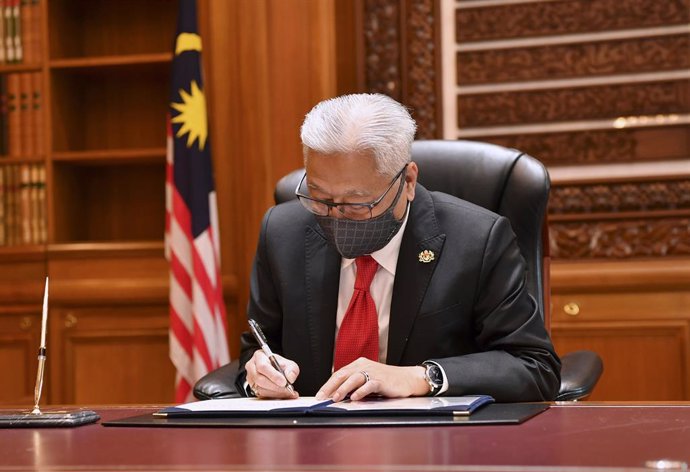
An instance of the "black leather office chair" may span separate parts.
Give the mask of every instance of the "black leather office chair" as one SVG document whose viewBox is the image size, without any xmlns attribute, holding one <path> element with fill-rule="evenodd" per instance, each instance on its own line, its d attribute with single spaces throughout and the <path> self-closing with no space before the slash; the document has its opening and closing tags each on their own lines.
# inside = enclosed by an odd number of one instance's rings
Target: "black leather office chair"
<svg viewBox="0 0 690 472">
<path fill-rule="evenodd" d="M 545 218 L 550 188 L 550 181 L 546 169 L 539 161 L 519 151 L 481 142 L 432 140 L 414 142 L 412 149 L 412 159 L 419 167 L 419 182 L 429 190 L 444 192 L 474 203 L 509 218 L 517 238 L 520 249 L 527 262 L 527 288 L 537 302 L 548 330 L 550 323 L 550 293 L 548 282 L 548 239 L 544 238 Z M 562 356 L 561 385 L 557 400 L 576 400 L 585 398 L 590 395 L 603 370 L 601 359 L 596 353 L 589 351 L 579 351 Z M 234 385 L 237 369 L 237 360 L 201 378 L 194 387 L 194 394 L 198 399 L 225 398 L 237 395 Z M 277 184 L 274 197 L 277 204 L 295 198 L 294 191 L 304 171 L 300 169 L 285 176 Z"/>
</svg>

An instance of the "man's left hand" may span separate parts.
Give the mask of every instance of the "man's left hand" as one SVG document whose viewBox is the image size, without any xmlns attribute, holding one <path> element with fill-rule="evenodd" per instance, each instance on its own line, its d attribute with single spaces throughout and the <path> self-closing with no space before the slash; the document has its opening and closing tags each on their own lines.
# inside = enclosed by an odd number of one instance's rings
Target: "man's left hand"
<svg viewBox="0 0 690 472">
<path fill-rule="evenodd" d="M 316 399 L 323 400 L 329 398 L 336 402 L 345 399 L 349 393 L 351 400 L 359 400 L 371 394 L 376 394 L 381 396 L 395 398 L 415 396 L 423 396 L 429 393 L 429 385 L 424 378 L 425 368 L 420 366 L 392 366 L 380 363 L 364 358 L 360 358 L 335 372 L 316 394 Z"/>
</svg>

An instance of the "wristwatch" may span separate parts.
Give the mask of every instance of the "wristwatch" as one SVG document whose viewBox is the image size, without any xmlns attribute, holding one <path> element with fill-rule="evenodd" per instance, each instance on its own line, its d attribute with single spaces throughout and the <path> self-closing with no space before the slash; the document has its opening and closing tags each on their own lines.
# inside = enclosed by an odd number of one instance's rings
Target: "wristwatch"
<svg viewBox="0 0 690 472">
<path fill-rule="evenodd" d="M 430 390 L 428 396 L 434 396 L 438 394 L 443 386 L 444 382 L 443 374 L 441 369 L 436 363 L 430 362 L 425 362 L 421 364 L 425 369 L 424 377 L 425 381 L 429 384 Z"/>
</svg>

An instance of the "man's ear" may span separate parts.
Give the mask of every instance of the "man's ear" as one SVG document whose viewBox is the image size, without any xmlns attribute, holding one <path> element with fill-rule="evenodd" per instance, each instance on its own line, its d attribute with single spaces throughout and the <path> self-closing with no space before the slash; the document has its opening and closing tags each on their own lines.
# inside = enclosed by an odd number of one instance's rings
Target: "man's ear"
<svg viewBox="0 0 690 472">
<path fill-rule="evenodd" d="M 409 162 L 405 175 L 405 194 L 408 201 L 414 200 L 418 174 L 418 168 L 415 162 Z"/>
</svg>

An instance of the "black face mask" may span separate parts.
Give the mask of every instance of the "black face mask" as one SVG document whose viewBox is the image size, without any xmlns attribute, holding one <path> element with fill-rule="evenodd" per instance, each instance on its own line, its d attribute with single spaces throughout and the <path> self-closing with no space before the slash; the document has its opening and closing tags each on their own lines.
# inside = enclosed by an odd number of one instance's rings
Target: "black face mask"
<svg viewBox="0 0 690 472">
<path fill-rule="evenodd" d="M 317 221 L 329 242 L 344 258 L 353 259 L 360 256 L 370 254 L 386 246 L 397 233 L 402 225 L 404 218 L 397 220 L 393 213 L 402 192 L 403 183 L 400 187 L 393 203 L 382 215 L 365 220 L 350 220 L 343 218 L 335 218 L 327 216 L 316 216 Z"/>
</svg>

